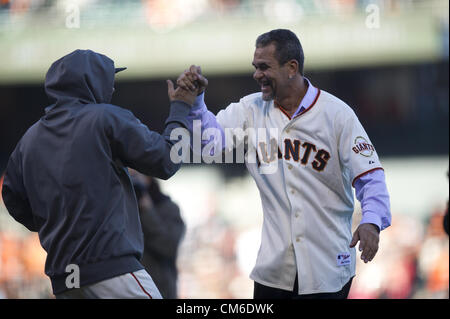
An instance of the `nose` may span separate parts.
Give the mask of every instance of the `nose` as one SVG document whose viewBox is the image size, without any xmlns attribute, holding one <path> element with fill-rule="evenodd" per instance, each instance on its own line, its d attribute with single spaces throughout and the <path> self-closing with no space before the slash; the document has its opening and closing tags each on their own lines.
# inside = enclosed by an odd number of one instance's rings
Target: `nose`
<svg viewBox="0 0 450 319">
<path fill-rule="evenodd" d="M 259 71 L 261 70 L 256 69 L 253 75 L 253 78 L 257 81 L 261 79 L 264 75 L 263 72 Z"/>
</svg>

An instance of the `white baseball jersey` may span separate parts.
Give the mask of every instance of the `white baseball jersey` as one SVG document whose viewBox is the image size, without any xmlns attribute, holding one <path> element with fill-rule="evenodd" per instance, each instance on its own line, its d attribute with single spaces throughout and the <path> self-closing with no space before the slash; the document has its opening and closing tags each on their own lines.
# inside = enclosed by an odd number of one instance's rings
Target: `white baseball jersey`
<svg viewBox="0 0 450 319">
<path fill-rule="evenodd" d="M 355 179 L 368 172 L 381 167 L 377 154 L 366 133 L 352 109 L 342 101 L 330 94 L 314 87 L 310 84 L 304 99 L 307 103 L 305 111 L 291 119 L 285 112 L 272 101 L 263 101 L 261 93 L 250 94 L 216 114 L 217 121 L 223 128 L 260 129 L 268 130 L 278 129 L 277 135 L 278 143 L 271 142 L 269 132 L 266 140 L 258 138 L 257 145 L 257 161 L 246 161 L 246 166 L 256 182 L 261 197 L 264 216 L 261 243 L 255 267 L 250 276 L 252 280 L 267 286 L 291 291 L 298 271 L 298 294 L 307 294 L 339 291 L 355 274 L 355 248 L 348 248 L 352 237 L 351 229 L 354 200 L 352 184 Z M 266 165 L 276 163 L 275 168 L 267 171 L 261 170 Z"/>
</svg>

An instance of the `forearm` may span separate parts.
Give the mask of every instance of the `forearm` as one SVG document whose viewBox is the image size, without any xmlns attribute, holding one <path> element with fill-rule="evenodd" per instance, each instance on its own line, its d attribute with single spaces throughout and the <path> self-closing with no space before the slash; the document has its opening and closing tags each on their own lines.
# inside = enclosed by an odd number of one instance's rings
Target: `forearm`
<svg viewBox="0 0 450 319">
<path fill-rule="evenodd" d="M 225 135 L 223 129 L 217 120 L 215 115 L 207 109 L 207 107 L 204 101 L 204 93 L 201 93 L 196 99 L 190 112 L 188 116 L 190 124 L 192 124 L 192 130 L 195 130 L 198 135 L 202 134 L 201 135 L 201 144 L 202 148 L 208 144 L 213 143 L 219 149 L 216 151 L 222 151 L 225 143 Z"/>
<path fill-rule="evenodd" d="M 170 135 L 173 129 L 178 128 L 184 128 L 189 130 L 191 126 L 190 122 L 189 117 L 191 110 L 191 106 L 183 101 L 172 101 L 170 107 L 169 115 L 165 122 L 165 129 L 162 135 L 170 141 Z"/>
<path fill-rule="evenodd" d="M 361 224 L 368 223 L 376 224 L 380 231 L 390 226 L 391 222 L 390 200 L 385 181 L 384 171 L 380 169 L 371 172 L 361 177 L 355 181 L 356 198 L 361 202 L 362 216 Z"/>
</svg>

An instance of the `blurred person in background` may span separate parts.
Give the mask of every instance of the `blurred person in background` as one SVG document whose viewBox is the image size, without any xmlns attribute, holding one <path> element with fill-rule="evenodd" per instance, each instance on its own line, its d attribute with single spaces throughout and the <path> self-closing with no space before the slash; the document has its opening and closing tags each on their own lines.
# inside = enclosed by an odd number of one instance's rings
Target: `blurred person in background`
<svg viewBox="0 0 450 319">
<path fill-rule="evenodd" d="M 257 39 L 253 62 L 255 70 L 253 77 L 261 87 L 261 92 L 249 95 L 230 105 L 215 116 L 208 111 L 204 102 L 204 94 L 199 95 L 191 111 L 191 118 L 201 120 L 202 129 L 215 128 L 220 131 L 227 129 L 266 129 L 277 128 L 280 135 L 276 141 L 278 147 L 264 158 L 272 146 L 250 145 L 256 150 L 257 163 L 245 162 L 260 191 L 264 215 L 261 244 L 256 264 L 250 276 L 254 281 L 254 299 L 278 298 L 299 299 L 343 299 L 347 298 L 355 271 L 356 253 L 354 248 L 358 241 L 362 260 L 366 263 L 373 259 L 378 250 L 380 231 L 390 226 L 391 218 L 389 195 L 386 187 L 384 171 L 368 136 L 352 109 L 342 101 L 328 93 L 313 86 L 303 73 L 304 55 L 300 42 L 295 34 L 289 30 L 277 29 L 260 35 Z M 207 88 L 208 80 L 202 76 L 200 67 L 193 65 L 178 78 L 177 85 L 197 93 Z M 352 185 L 356 191 L 356 197 L 361 203 L 363 217 L 352 238 L 351 223 L 354 207 Z M 260 170 L 260 165 L 270 165 L 271 161 L 279 165 L 275 173 L 263 174 Z M 224 147 L 227 151 L 236 147 L 243 139 L 242 135 Z"/>
<path fill-rule="evenodd" d="M 446 209 L 444 214 L 443 223 L 443 227 L 448 236 L 449 234 L 449 203 L 447 200 L 447 204 Z M 449 178 L 449 172 L 447 172 L 447 178 Z"/>
<path fill-rule="evenodd" d="M 144 236 L 144 250 L 141 262 L 144 266 L 155 282 L 163 298 L 170 299 L 175 299 L 178 297 L 177 288 L 177 281 L 178 277 L 177 262 L 178 249 L 186 230 L 185 224 L 181 216 L 179 206 L 171 200 L 171 198 L 161 192 L 158 181 L 154 178 L 141 174 L 134 170 L 130 170 L 130 174 L 138 203 L 141 223 Z"/>
<path fill-rule="evenodd" d="M 0 0 L 0 9 L 9 9 L 10 5 L 10 0 Z"/>
<path fill-rule="evenodd" d="M 424 280 L 426 297 L 429 298 L 448 298 L 449 286 L 449 243 L 448 236 L 442 226 L 444 215 L 444 211 L 437 209 L 431 213 L 419 254 L 419 268 L 420 274 Z"/>
<path fill-rule="evenodd" d="M 444 229 L 448 236 L 449 234 L 449 214 L 448 205 L 447 203 L 447 207 L 444 215 L 443 224 Z"/>
<path fill-rule="evenodd" d="M 153 176 L 168 180 L 181 166 L 171 161 L 170 151 L 173 144 L 169 136 L 173 128 L 188 127 L 187 116 L 196 95 L 180 88 L 174 89 L 173 83 L 168 79 L 168 93 L 171 106 L 165 129 L 162 135 L 148 129 L 130 111 L 110 104 L 114 88 L 115 74 L 125 68 L 116 69 L 112 60 L 106 56 L 89 50 L 76 50 L 52 63 L 46 75 L 45 90 L 52 104 L 45 109 L 45 115 L 24 134 L 9 159 L 3 183 L 2 195 L 4 203 L 10 215 L 29 230 L 39 234 L 40 243 L 47 253 L 45 272 L 51 279 L 53 292 L 57 298 L 162 298 L 153 281 L 140 262 L 144 246 L 138 208 L 131 181 L 126 166 Z"/>
</svg>

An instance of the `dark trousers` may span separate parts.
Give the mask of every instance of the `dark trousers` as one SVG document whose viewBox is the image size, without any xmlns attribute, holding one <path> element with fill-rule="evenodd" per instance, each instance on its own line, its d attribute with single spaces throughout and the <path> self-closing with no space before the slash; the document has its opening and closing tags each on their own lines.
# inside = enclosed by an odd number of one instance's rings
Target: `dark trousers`
<svg viewBox="0 0 450 319">
<path fill-rule="evenodd" d="M 293 291 L 289 291 L 270 287 L 254 282 L 254 299 L 346 299 L 349 293 L 353 277 L 350 279 L 345 286 L 341 290 L 337 292 L 327 293 L 322 293 L 310 294 L 298 295 L 298 276 L 296 276 Z"/>
</svg>

